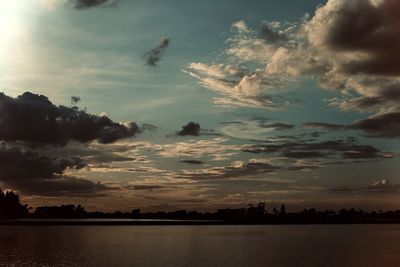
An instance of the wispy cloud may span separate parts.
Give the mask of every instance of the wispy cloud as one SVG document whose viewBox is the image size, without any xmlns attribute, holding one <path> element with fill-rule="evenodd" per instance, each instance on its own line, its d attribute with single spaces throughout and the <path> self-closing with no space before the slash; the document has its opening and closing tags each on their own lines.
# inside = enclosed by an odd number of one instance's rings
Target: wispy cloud
<svg viewBox="0 0 400 267">
<path fill-rule="evenodd" d="M 146 62 L 146 65 L 153 67 L 157 67 L 159 62 L 161 61 L 166 51 L 170 44 L 170 38 L 166 37 L 163 37 L 161 40 L 160 44 L 154 48 L 144 54 L 144 58 Z"/>
</svg>

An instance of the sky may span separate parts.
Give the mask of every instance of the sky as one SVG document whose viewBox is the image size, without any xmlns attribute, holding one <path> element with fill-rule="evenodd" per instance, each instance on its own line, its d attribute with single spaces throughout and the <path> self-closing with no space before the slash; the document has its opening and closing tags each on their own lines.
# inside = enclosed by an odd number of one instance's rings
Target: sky
<svg viewBox="0 0 400 267">
<path fill-rule="evenodd" d="M 29 206 L 69 204 L 83 204 L 88 210 L 123 211 L 140 208 L 146 211 L 187 209 L 192 210 L 213 210 L 225 207 L 237 207 L 265 201 L 269 207 L 285 204 L 290 211 L 306 208 L 334 209 L 352 207 L 366 209 L 398 209 L 400 186 L 400 58 L 397 51 L 400 46 L 400 3 L 396 0 L 252 0 L 186 1 L 132 0 L 0 0 L 0 185 L 3 190 L 15 190 Z"/>
</svg>

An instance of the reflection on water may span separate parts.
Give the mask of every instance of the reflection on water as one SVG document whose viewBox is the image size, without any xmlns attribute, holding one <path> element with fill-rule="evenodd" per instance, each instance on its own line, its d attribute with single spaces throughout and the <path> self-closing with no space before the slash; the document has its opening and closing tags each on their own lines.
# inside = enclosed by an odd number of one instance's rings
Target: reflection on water
<svg viewBox="0 0 400 267">
<path fill-rule="evenodd" d="M 0 227 L 0 266 L 192 266 L 350 266 L 400 266 L 400 226 L 396 225 L 308 225 L 306 226 L 4 226 Z"/>
</svg>

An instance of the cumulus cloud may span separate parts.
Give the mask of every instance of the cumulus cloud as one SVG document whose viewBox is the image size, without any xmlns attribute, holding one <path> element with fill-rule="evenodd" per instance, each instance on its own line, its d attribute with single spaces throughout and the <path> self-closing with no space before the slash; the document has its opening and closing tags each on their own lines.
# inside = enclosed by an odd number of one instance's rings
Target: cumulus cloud
<svg viewBox="0 0 400 267">
<path fill-rule="evenodd" d="M 318 9 L 315 16 L 306 26 L 306 30 L 311 43 L 317 46 L 325 46 L 329 49 L 340 52 L 349 52 L 353 54 L 360 53 L 354 59 L 343 63 L 342 67 L 343 71 L 353 74 L 359 73 L 377 75 L 396 75 L 400 74 L 399 69 L 400 59 L 397 55 L 398 48 L 400 44 L 400 29 L 398 26 L 400 19 L 398 13 L 400 6 L 399 2 L 395 0 L 385 0 L 378 4 L 363 0 L 345 1 L 331 0 L 324 6 Z"/>
<path fill-rule="evenodd" d="M 30 143 L 39 144 L 64 145 L 70 141 L 87 142 L 97 140 L 101 143 L 111 143 L 120 139 L 133 136 L 139 132 L 139 128 L 134 122 L 123 124 L 114 122 L 106 116 L 101 116 L 89 114 L 85 111 L 64 106 L 57 106 L 50 102 L 46 96 L 34 94 L 27 92 L 15 98 L 0 94 L 0 140 L 7 141 L 22 141 Z"/>
<path fill-rule="evenodd" d="M 282 89 L 286 77 L 268 74 L 256 63 L 257 68 L 249 68 L 248 62 L 251 61 L 259 62 L 274 55 L 275 48 L 275 44 L 269 44 L 255 32 L 247 27 L 244 21 L 237 21 L 232 27 L 235 33 L 235 37 L 227 39 L 230 46 L 225 52 L 228 57 L 232 58 L 231 63 L 209 64 L 198 62 L 194 62 L 188 65 L 184 72 L 199 80 L 200 84 L 204 87 L 222 95 L 213 99 L 214 104 L 236 108 L 247 107 L 274 110 L 281 110 L 294 101 L 289 98 L 278 95 L 279 89 Z"/>
<path fill-rule="evenodd" d="M 264 23 L 261 28 L 259 33 L 261 37 L 262 38 L 268 43 L 275 43 L 282 42 L 286 40 L 286 36 L 282 31 L 276 30 L 272 27 L 275 25 L 277 27 L 279 27 L 279 24 L 275 24 L 277 23 L 271 25 L 266 23 Z"/>
<path fill-rule="evenodd" d="M 225 52 L 227 63 L 209 65 L 198 63 L 189 65 L 187 72 L 199 81 L 205 87 L 224 95 L 213 100 L 217 104 L 236 107 L 251 107 L 255 108 L 266 107 L 273 110 L 277 107 L 286 108 L 275 98 L 259 98 L 265 96 L 276 96 L 272 92 L 292 87 L 292 82 L 305 78 L 314 78 L 322 88 L 339 92 L 341 96 L 329 99 L 328 104 L 343 111 L 369 112 L 375 115 L 400 112 L 400 58 L 397 51 L 400 44 L 400 20 L 398 14 L 400 6 L 397 0 L 356 0 L 352 1 L 340 0 L 330 0 L 318 7 L 313 17 L 304 16 L 301 20 L 291 23 L 265 22 L 257 32 L 248 27 L 243 20 L 233 24 L 234 34 L 228 41 L 229 46 Z M 226 72 L 225 67 L 230 66 L 241 66 L 246 70 L 235 76 Z"/>
<path fill-rule="evenodd" d="M 310 45 L 308 48 L 309 54 L 316 62 L 324 62 L 327 68 L 320 75 L 320 84 L 326 88 L 339 90 L 347 94 L 341 99 L 333 99 L 331 105 L 347 110 L 365 111 L 379 113 L 399 110 L 399 88 L 400 83 L 399 70 L 400 62 L 397 51 L 400 43 L 398 24 L 400 20 L 396 14 L 400 9 L 399 1 L 387 0 L 378 2 L 357 0 L 353 1 L 335 0 L 330 0 L 316 11 L 316 15 L 309 21 L 304 24 L 303 30 Z"/>
<path fill-rule="evenodd" d="M 74 8 L 79 9 L 87 9 L 96 7 L 101 6 L 114 6 L 117 4 L 118 0 L 69 0 L 69 2 Z"/>
<path fill-rule="evenodd" d="M 166 37 L 163 37 L 161 40 L 160 44 L 154 48 L 144 54 L 144 58 L 146 62 L 146 65 L 153 67 L 157 67 L 159 62 L 160 62 L 170 44 L 170 38 Z"/>
</svg>

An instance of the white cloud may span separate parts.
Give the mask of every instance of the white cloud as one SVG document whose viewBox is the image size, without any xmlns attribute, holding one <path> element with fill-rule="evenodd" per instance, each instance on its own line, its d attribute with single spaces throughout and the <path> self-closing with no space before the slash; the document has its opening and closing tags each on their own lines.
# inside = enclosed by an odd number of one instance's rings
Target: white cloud
<svg viewBox="0 0 400 267">
<path fill-rule="evenodd" d="M 224 95 L 214 99 L 214 103 L 234 107 L 249 107 L 274 109 L 274 101 L 265 97 L 277 92 L 284 87 L 290 88 L 293 82 L 306 77 L 314 78 L 322 88 L 342 93 L 343 97 L 330 100 L 330 105 L 345 111 L 353 111 L 383 113 L 400 110 L 400 58 L 396 55 L 400 44 L 400 30 L 397 25 L 400 20 L 396 12 L 400 6 L 398 1 L 390 0 L 356 0 L 352 1 L 340 0 L 331 0 L 317 9 L 314 17 L 309 18 L 305 16 L 302 20 L 289 24 L 274 22 L 270 23 L 264 22 L 266 38 L 262 40 L 262 32 L 258 33 L 248 27 L 244 21 L 233 23 L 234 36 L 228 39 L 229 46 L 226 50 L 227 60 L 230 63 L 209 65 L 201 63 L 202 69 L 193 65 L 189 67 L 202 85 Z M 242 74 L 240 79 L 229 75 L 223 70 L 227 66 L 235 66 L 232 62 L 247 66 L 246 72 Z M 259 99 L 269 99 L 266 103 Z"/>
</svg>

